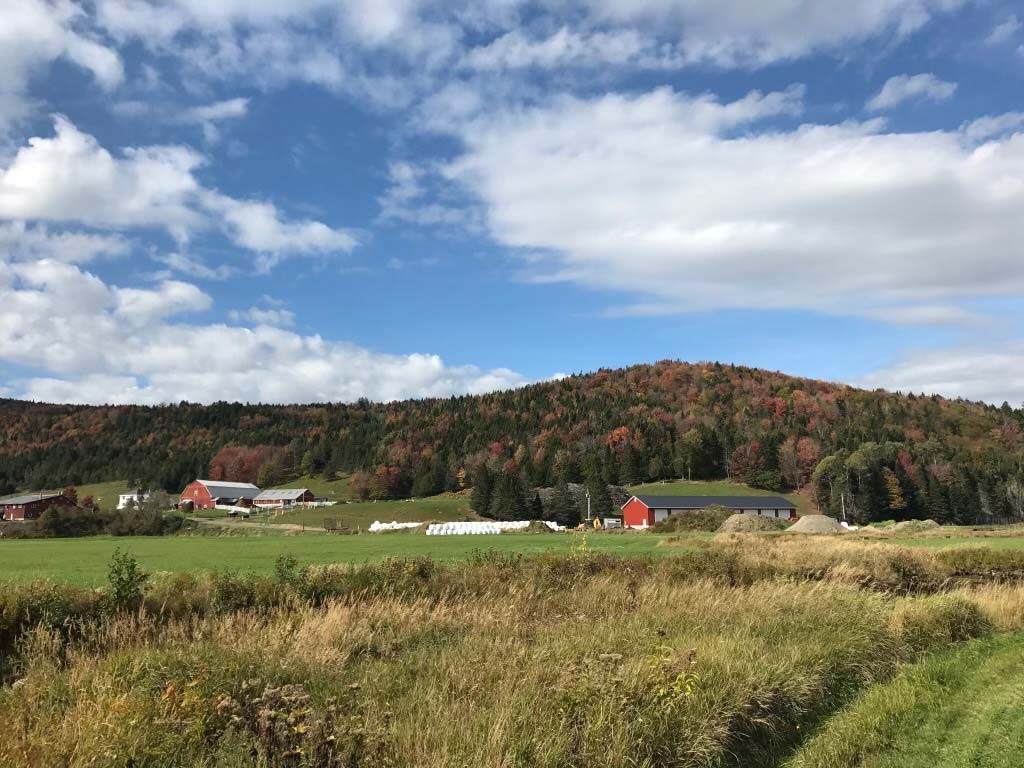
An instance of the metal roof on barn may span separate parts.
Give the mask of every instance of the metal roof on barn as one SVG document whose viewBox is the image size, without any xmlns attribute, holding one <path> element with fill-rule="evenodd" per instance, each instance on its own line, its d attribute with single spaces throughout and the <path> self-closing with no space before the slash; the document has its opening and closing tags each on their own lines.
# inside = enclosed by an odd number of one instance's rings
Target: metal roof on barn
<svg viewBox="0 0 1024 768">
<path fill-rule="evenodd" d="M 53 493 L 37 494 L 24 494 L 0 499 L 0 505 L 24 505 L 36 501 L 53 499 L 62 495 L 61 493 Z"/>
<path fill-rule="evenodd" d="M 260 493 L 260 489 L 255 485 L 248 483 L 244 483 L 224 481 L 216 481 L 200 479 L 196 481 L 207 488 L 212 498 L 242 498 L 253 499 Z"/>
<path fill-rule="evenodd" d="M 796 509 L 796 505 L 787 499 L 777 496 L 674 496 L 636 495 L 635 497 L 650 509 L 680 509 L 695 510 L 702 509 L 712 506 L 720 506 L 732 509 Z"/>
<path fill-rule="evenodd" d="M 307 493 L 309 489 L 301 488 L 295 489 L 264 490 L 254 500 L 297 500 Z"/>
</svg>

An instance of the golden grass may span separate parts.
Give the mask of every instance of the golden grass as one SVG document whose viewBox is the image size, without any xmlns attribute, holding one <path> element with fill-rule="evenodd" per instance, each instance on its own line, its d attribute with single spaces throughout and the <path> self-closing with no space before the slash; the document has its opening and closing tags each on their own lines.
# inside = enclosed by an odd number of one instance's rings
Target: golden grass
<svg viewBox="0 0 1024 768">
<path fill-rule="evenodd" d="M 440 568 L 419 560 L 374 566 L 327 566 L 280 584 L 234 577 L 163 576 L 137 611 L 32 625 L 18 635 L 16 682 L 0 690 L 0 765 L 7 766 L 303 766 L 681 766 L 772 766 L 814 725 L 863 689 L 892 677 L 899 665 L 972 637 L 1024 628 L 1024 585 L 974 582 L 978 572 L 1017 566 L 986 553 L 949 554 L 849 539 L 739 536 L 661 561 L 624 560 L 589 554 L 531 560 L 485 557 L 472 564 Z M 59 603 L 45 590 L 30 612 Z"/>
</svg>

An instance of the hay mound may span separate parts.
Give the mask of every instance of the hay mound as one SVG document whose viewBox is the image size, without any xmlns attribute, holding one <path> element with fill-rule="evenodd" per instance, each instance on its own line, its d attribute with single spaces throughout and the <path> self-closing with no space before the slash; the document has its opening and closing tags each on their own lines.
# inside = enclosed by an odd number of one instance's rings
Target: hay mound
<svg viewBox="0 0 1024 768">
<path fill-rule="evenodd" d="M 717 531 L 724 522 L 732 515 L 732 511 L 723 507 L 713 505 L 701 510 L 678 512 L 654 524 L 651 529 L 653 533 L 669 533 L 689 531 L 708 532 Z"/>
<path fill-rule="evenodd" d="M 782 530 L 786 528 L 785 521 L 773 518 L 742 514 L 733 514 L 725 520 L 717 530 L 718 533 L 746 533 Z"/>
<path fill-rule="evenodd" d="M 845 529 L 833 518 L 823 515 L 818 514 L 816 515 L 806 515 L 801 517 L 799 521 L 789 528 L 789 531 L 796 533 L 813 534 L 831 534 L 844 533 Z"/>
<path fill-rule="evenodd" d="M 936 521 L 929 519 L 925 520 L 910 520 L 897 523 L 889 529 L 895 533 L 914 533 L 928 531 L 937 529 L 941 527 Z"/>
</svg>

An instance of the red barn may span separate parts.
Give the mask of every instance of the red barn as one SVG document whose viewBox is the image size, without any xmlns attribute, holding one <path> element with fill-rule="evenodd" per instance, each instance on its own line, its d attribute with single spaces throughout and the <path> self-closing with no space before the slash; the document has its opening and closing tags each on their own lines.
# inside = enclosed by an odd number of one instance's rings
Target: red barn
<svg viewBox="0 0 1024 768">
<path fill-rule="evenodd" d="M 259 495 L 260 489 L 253 484 L 223 481 L 197 479 L 188 485 L 181 494 L 179 503 L 191 502 L 194 508 L 201 509 L 212 509 L 218 504 L 236 506 L 251 506 L 254 498 Z"/>
<path fill-rule="evenodd" d="M 52 506 L 69 507 L 75 507 L 75 502 L 60 493 L 37 493 L 35 494 L 27 494 L 0 499 L 0 518 L 9 521 L 21 521 L 38 519 L 44 511 Z"/>
<path fill-rule="evenodd" d="M 673 514 L 683 512 L 695 512 L 711 506 L 721 506 L 739 513 L 785 519 L 796 518 L 796 507 L 794 503 L 781 497 L 745 496 L 660 496 L 642 495 L 632 497 L 622 507 L 624 526 L 632 528 L 646 528 L 664 519 Z"/>
</svg>

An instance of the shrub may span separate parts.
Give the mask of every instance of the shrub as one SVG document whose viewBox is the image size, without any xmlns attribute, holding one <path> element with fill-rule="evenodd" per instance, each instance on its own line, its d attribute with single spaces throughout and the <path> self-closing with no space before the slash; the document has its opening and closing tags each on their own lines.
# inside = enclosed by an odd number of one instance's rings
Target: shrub
<svg viewBox="0 0 1024 768">
<path fill-rule="evenodd" d="M 148 581 L 148 574 L 142 570 L 137 560 L 127 552 L 123 552 L 119 549 L 115 549 L 108 570 L 108 578 L 111 597 L 114 607 L 119 610 L 130 609 L 140 606 Z"/>
<path fill-rule="evenodd" d="M 732 511 L 720 506 L 711 506 L 699 511 L 675 513 L 656 523 L 651 528 L 653 533 L 668 533 L 688 531 L 714 532 L 732 515 Z"/>
<path fill-rule="evenodd" d="M 899 640 L 915 653 L 941 648 L 956 643 L 990 634 L 993 628 L 991 622 L 987 619 L 978 603 L 959 595 L 936 595 L 906 600 L 896 607 L 891 620 L 892 629 Z"/>
</svg>

